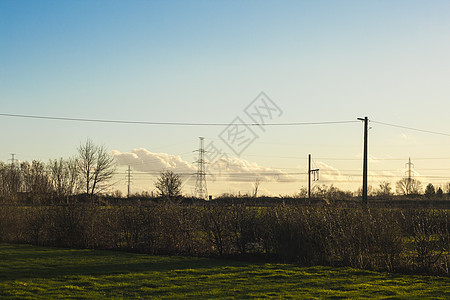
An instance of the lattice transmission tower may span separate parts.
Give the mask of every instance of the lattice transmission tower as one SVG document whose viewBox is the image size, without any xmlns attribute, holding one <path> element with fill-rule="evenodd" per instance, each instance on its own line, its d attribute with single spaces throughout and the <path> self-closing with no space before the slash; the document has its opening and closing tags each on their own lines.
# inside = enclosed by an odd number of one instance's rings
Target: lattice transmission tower
<svg viewBox="0 0 450 300">
<path fill-rule="evenodd" d="M 411 163 L 411 159 L 409 156 L 409 162 L 405 164 L 408 168 L 407 174 L 408 174 L 406 190 L 407 194 L 409 194 L 411 193 L 412 175 L 412 171 L 411 167 L 415 166 L 413 165 L 415 164 Z"/>
<path fill-rule="evenodd" d="M 205 152 L 204 147 L 204 137 L 200 137 L 199 149 L 197 150 L 199 153 L 198 159 L 196 162 L 198 167 L 197 172 L 196 184 L 195 189 L 195 193 L 196 197 L 203 199 L 207 199 L 208 197 L 207 187 L 206 182 L 206 162 L 204 156 Z"/>
</svg>

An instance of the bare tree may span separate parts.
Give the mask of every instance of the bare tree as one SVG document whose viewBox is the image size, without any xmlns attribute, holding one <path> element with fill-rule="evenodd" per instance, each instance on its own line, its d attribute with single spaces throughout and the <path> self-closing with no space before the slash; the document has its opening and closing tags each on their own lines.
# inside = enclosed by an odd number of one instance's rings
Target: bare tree
<svg viewBox="0 0 450 300">
<path fill-rule="evenodd" d="M 392 191 L 391 183 L 384 181 L 379 184 L 379 188 L 376 192 L 376 195 L 379 196 L 387 196 L 392 195 Z"/>
<path fill-rule="evenodd" d="M 68 183 L 69 191 L 68 189 L 69 195 L 73 195 L 79 193 L 81 188 L 81 176 L 78 169 L 78 162 L 77 158 L 70 158 L 70 159 L 66 161 L 66 167 L 69 174 Z"/>
<path fill-rule="evenodd" d="M 370 196 L 374 196 L 375 192 L 374 193 L 374 188 L 370 185 L 368 185 L 367 188 L 367 194 Z M 362 187 L 359 187 L 356 192 L 356 195 L 360 197 L 362 196 Z"/>
<path fill-rule="evenodd" d="M 422 185 L 420 181 L 416 179 L 412 178 L 411 179 L 407 178 L 403 178 L 396 183 L 396 188 L 397 194 L 404 195 L 414 194 L 418 194 L 420 193 L 422 189 Z"/>
<path fill-rule="evenodd" d="M 57 198 L 66 198 L 78 192 L 80 184 L 80 174 L 77 167 L 77 160 L 73 158 L 65 161 L 62 157 L 58 160 L 50 160 L 47 167 L 49 176 L 55 193 Z"/>
<path fill-rule="evenodd" d="M 17 200 L 18 194 L 20 191 L 22 181 L 20 169 L 16 164 L 5 164 L 0 161 L 0 195 L 3 199 L 3 201 L 11 201 L 13 202 Z"/>
<path fill-rule="evenodd" d="M 27 195 L 31 199 L 35 202 L 42 202 L 49 199 L 47 198 L 51 195 L 52 188 L 49 177 L 45 171 L 45 165 L 39 161 L 33 160 L 32 163 L 26 162 L 22 162 L 20 165 L 21 179 L 22 177 L 21 191 Z"/>
<path fill-rule="evenodd" d="M 168 170 L 160 173 L 160 176 L 156 180 L 154 184 L 160 196 L 167 200 L 171 200 L 177 197 L 181 196 L 182 181 L 179 175 L 174 173 L 173 171 Z"/>
<path fill-rule="evenodd" d="M 116 168 L 114 158 L 109 154 L 104 146 L 97 146 L 88 138 L 85 143 L 80 145 L 78 149 L 77 168 L 80 173 L 81 179 L 85 187 L 85 192 L 91 196 L 104 190 L 108 187 L 107 183 L 114 175 Z"/>
<path fill-rule="evenodd" d="M 253 197 L 256 198 L 257 196 L 258 191 L 261 181 L 259 178 L 256 178 L 254 183 L 253 184 Z"/>
<path fill-rule="evenodd" d="M 449 193 L 450 195 L 450 183 L 447 183 L 444 185 L 445 191 L 448 195 Z"/>
<path fill-rule="evenodd" d="M 308 194 L 308 191 L 306 187 L 301 187 L 298 193 L 293 195 L 296 198 L 307 198 Z"/>
</svg>

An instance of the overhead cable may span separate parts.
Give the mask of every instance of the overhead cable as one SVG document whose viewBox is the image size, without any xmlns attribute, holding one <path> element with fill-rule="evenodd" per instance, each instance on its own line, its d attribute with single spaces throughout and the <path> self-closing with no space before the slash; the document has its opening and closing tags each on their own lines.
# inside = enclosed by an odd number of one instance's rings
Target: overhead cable
<svg viewBox="0 0 450 300">
<path fill-rule="evenodd" d="M 103 119 L 76 118 L 68 117 L 41 116 L 37 115 L 11 114 L 4 113 L 0 113 L 0 116 L 6 117 L 23 118 L 33 119 L 50 120 L 64 121 L 87 122 L 103 123 L 124 124 L 147 125 L 157 125 L 180 126 L 227 126 L 231 123 L 206 123 L 184 122 L 164 122 L 142 121 L 119 120 Z M 323 122 L 298 122 L 276 123 L 243 123 L 231 124 L 234 126 L 294 126 L 317 125 L 343 124 L 348 123 L 354 123 L 358 121 L 325 121 Z"/>
<path fill-rule="evenodd" d="M 370 122 L 387 126 L 395 127 L 400 128 L 416 131 L 421 132 L 433 134 L 446 136 L 450 136 L 450 134 L 446 133 L 439 132 L 427 130 L 416 128 L 400 125 L 393 124 L 382 122 L 370 120 Z"/>
</svg>

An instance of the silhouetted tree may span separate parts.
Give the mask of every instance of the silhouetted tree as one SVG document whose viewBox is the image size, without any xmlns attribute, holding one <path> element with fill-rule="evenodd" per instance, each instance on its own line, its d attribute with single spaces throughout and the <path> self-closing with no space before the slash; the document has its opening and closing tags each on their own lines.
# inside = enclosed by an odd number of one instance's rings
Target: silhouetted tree
<svg viewBox="0 0 450 300">
<path fill-rule="evenodd" d="M 308 194 L 308 191 L 306 187 L 302 187 L 297 194 L 294 194 L 294 197 L 301 198 L 306 198 Z"/>
<path fill-rule="evenodd" d="M 80 173 L 78 169 L 76 159 L 65 160 L 62 158 L 58 159 L 50 160 L 47 167 L 49 176 L 56 196 L 58 199 L 66 198 L 78 192 L 80 187 Z"/>
<path fill-rule="evenodd" d="M 322 186 L 317 185 L 312 188 L 311 193 L 313 197 L 329 199 L 330 200 L 343 200 L 348 199 L 352 197 L 352 193 L 348 191 L 343 191 L 336 187 L 332 185 L 329 186 L 325 185 L 320 185 Z M 371 187 L 368 188 L 371 189 Z"/>
<path fill-rule="evenodd" d="M 391 183 L 385 181 L 379 184 L 379 188 L 376 192 L 376 195 L 379 196 L 387 196 L 392 195 L 391 189 L 392 191 Z"/>
<path fill-rule="evenodd" d="M 32 163 L 27 162 L 23 162 L 20 164 L 21 180 L 22 178 L 21 187 L 21 192 L 25 193 L 33 202 L 40 203 L 44 201 L 49 199 L 52 189 L 51 183 L 49 177 L 46 172 L 45 167 L 43 163 L 39 161 L 33 160 Z"/>
<path fill-rule="evenodd" d="M 435 186 L 434 188 L 433 184 L 429 183 L 426 187 L 425 191 L 425 195 L 427 198 L 431 198 L 436 195 Z"/>
<path fill-rule="evenodd" d="M 375 192 L 373 187 L 370 185 L 368 185 L 367 188 L 367 193 L 369 196 L 373 196 L 376 192 Z M 356 195 L 360 197 L 362 196 L 362 187 L 359 187 L 357 191 L 356 190 Z"/>
<path fill-rule="evenodd" d="M 180 175 L 174 173 L 173 171 L 168 170 L 160 173 L 160 176 L 156 180 L 154 184 L 160 196 L 167 200 L 172 200 L 177 197 L 181 196 L 182 181 L 181 180 Z"/>
<path fill-rule="evenodd" d="M 439 187 L 436 192 L 436 196 L 439 198 L 442 198 L 443 196 L 443 191 L 441 187 Z"/>
<path fill-rule="evenodd" d="M 85 192 L 91 196 L 104 190 L 108 187 L 107 183 L 114 175 L 116 168 L 114 158 L 109 154 L 104 146 L 97 146 L 88 138 L 85 143 L 80 145 L 78 149 L 77 166 L 79 172 L 80 172 L 81 180 L 85 187 Z"/>
<path fill-rule="evenodd" d="M 261 181 L 259 178 L 256 178 L 254 183 L 253 184 L 253 197 L 256 198 L 257 196 L 258 191 Z"/>
<path fill-rule="evenodd" d="M 17 197 L 20 190 L 22 181 L 20 169 L 17 164 L 8 164 L 0 163 L 0 197 L 3 198 L 3 201 L 13 202 L 17 200 Z"/>
<path fill-rule="evenodd" d="M 420 181 L 416 179 L 412 178 L 411 179 L 407 178 L 403 178 L 397 182 L 396 185 L 396 190 L 397 194 L 403 195 L 418 194 L 420 193 L 422 189 L 422 185 Z"/>
</svg>

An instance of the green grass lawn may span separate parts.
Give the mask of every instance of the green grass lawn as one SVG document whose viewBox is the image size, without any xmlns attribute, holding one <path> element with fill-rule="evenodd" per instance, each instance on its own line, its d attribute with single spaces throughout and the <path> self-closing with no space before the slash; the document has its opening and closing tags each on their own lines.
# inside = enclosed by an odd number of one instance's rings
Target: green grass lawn
<svg viewBox="0 0 450 300">
<path fill-rule="evenodd" d="M 262 264 L 200 258 L 151 256 L 108 251 L 78 250 L 38 247 L 23 245 L 0 244 L 0 298 L 12 299 L 42 298 L 46 299 L 59 298 L 207 298 L 378 298 L 415 298 L 450 299 L 450 278 L 423 276 L 411 276 L 364 271 L 348 268 L 312 267 L 300 267 L 288 264 Z"/>
</svg>

